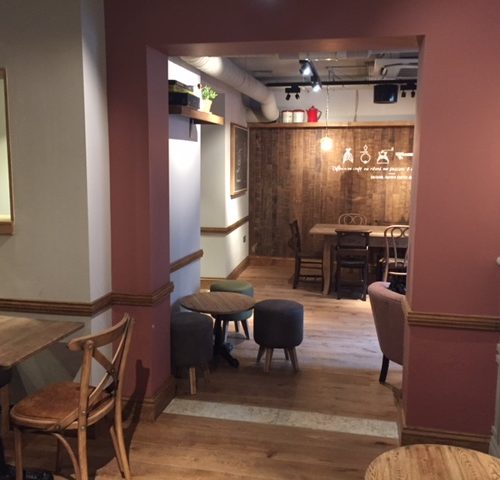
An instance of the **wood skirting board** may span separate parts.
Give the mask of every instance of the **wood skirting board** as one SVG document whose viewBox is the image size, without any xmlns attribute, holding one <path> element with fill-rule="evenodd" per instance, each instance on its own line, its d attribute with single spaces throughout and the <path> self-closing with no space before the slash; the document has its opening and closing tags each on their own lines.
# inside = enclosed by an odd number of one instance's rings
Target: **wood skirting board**
<svg viewBox="0 0 500 480">
<path fill-rule="evenodd" d="M 114 292 L 108 294 L 92 302 L 69 302 L 30 300 L 0 299 L 0 311 L 6 311 L 28 313 L 38 313 L 42 314 L 93 317 L 105 310 L 110 308 L 114 305 L 137 306 L 142 306 L 151 307 L 160 304 L 172 292 L 174 287 L 172 282 L 168 282 L 150 294 L 134 294 Z"/>
<path fill-rule="evenodd" d="M 170 273 L 172 273 L 192 263 L 201 258 L 202 258 L 204 253 L 202 249 L 181 258 L 174 262 L 170 264 Z"/>
<path fill-rule="evenodd" d="M 169 376 L 153 397 L 137 398 L 132 395 L 131 397 L 123 397 L 124 415 L 128 420 L 131 417 L 138 420 L 153 421 L 159 416 L 175 396 L 176 390 L 176 384 L 174 376 Z"/>
<path fill-rule="evenodd" d="M 500 316 L 472 315 L 435 313 L 429 312 L 417 312 L 412 310 L 405 299 L 404 304 L 405 314 L 409 326 L 429 327 L 445 329 L 452 329 L 500 332 Z"/>
<path fill-rule="evenodd" d="M 488 453 L 490 444 L 490 436 L 484 435 L 479 435 L 430 429 L 415 427 L 402 426 L 401 431 L 401 446 L 407 445 L 427 443 L 428 444 L 443 444 L 476 450 L 483 452 Z"/>
<path fill-rule="evenodd" d="M 249 217 L 247 216 L 242 218 L 236 222 L 226 227 L 201 227 L 201 235 L 213 234 L 222 235 L 227 235 L 235 230 L 249 221 Z"/>
<path fill-rule="evenodd" d="M 247 256 L 239 265 L 235 267 L 231 273 L 223 279 L 237 279 L 240 275 L 250 263 L 250 257 Z M 211 284 L 220 280 L 222 278 L 210 277 L 205 277 L 201 279 L 201 289 L 209 290 Z"/>
</svg>

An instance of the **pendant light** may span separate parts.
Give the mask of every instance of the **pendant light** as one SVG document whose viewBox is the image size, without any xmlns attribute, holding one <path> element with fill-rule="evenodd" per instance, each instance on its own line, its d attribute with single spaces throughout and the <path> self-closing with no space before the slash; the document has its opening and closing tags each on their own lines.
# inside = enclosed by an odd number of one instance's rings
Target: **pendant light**
<svg viewBox="0 0 500 480">
<path fill-rule="evenodd" d="M 320 140 L 320 147 L 323 152 L 331 151 L 333 147 L 333 140 L 328 134 L 328 126 L 329 104 L 329 85 L 327 85 L 326 88 L 326 98 L 327 96 L 326 107 L 325 134 Z"/>
</svg>

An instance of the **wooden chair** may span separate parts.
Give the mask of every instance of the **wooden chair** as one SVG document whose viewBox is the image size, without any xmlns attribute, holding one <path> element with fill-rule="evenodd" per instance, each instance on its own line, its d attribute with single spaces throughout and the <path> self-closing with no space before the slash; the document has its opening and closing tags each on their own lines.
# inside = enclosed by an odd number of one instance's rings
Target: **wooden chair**
<svg viewBox="0 0 500 480">
<path fill-rule="evenodd" d="M 384 241 L 385 245 L 384 250 L 384 257 L 380 261 L 381 265 L 383 268 L 382 281 L 387 282 L 390 275 L 406 275 L 409 229 L 409 225 L 389 225 L 384 231 Z"/>
<path fill-rule="evenodd" d="M 342 213 L 338 218 L 338 224 L 353 225 L 366 225 L 367 223 L 367 218 L 363 215 L 356 213 Z"/>
<path fill-rule="evenodd" d="M 1 433 L 3 437 L 8 433 L 10 426 L 9 418 L 10 400 L 9 386 L 12 375 L 12 370 L 9 368 L 0 368 L 0 396 L 1 418 Z"/>
<path fill-rule="evenodd" d="M 321 253 L 307 253 L 302 251 L 302 246 L 300 232 L 297 219 L 290 223 L 291 234 L 291 238 L 288 243 L 289 247 L 293 250 L 295 259 L 295 264 L 293 280 L 293 289 L 297 287 L 299 281 L 304 280 L 320 280 L 323 289 L 323 262 Z"/>
<path fill-rule="evenodd" d="M 368 284 L 369 242 L 370 231 L 348 231 L 336 230 L 337 234 L 337 240 L 335 260 L 336 261 L 335 280 L 335 287 L 337 294 L 337 298 L 340 299 L 341 291 L 344 287 L 349 287 L 362 286 L 362 292 L 361 298 L 365 302 Z M 356 270 L 360 272 L 360 278 L 356 280 L 347 279 L 343 273 L 344 269 Z"/>
<path fill-rule="evenodd" d="M 60 449 L 61 444 L 65 448 L 71 460 L 77 480 L 88 480 L 87 439 L 87 428 L 104 419 L 112 412 L 114 416 L 110 431 L 118 466 L 125 480 L 131 477 L 123 433 L 122 414 L 122 385 L 126 360 L 130 344 L 133 319 L 126 313 L 120 322 L 103 332 L 74 339 L 67 346 L 72 351 L 83 351 L 83 357 L 80 381 L 55 383 L 23 399 L 11 409 L 11 422 L 14 429 L 16 472 L 16 480 L 23 480 L 22 432 L 32 432 L 50 434 L 57 439 L 57 450 L 56 471 L 59 471 Z M 101 380 L 95 387 L 90 384 L 94 359 L 104 370 Z M 63 434 L 69 431 L 76 431 L 78 448 L 76 453 Z M 113 345 L 117 346 L 112 356 L 107 354 Z M 99 349 L 106 346 L 105 352 Z"/>
</svg>

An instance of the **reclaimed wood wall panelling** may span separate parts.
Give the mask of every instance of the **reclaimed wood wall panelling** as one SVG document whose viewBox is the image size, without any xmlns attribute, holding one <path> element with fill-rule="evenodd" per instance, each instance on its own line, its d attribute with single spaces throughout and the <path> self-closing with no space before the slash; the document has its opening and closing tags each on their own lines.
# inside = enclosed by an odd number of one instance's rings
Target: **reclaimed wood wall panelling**
<svg viewBox="0 0 500 480">
<path fill-rule="evenodd" d="M 338 216 L 345 212 L 357 212 L 366 216 L 369 223 L 386 224 L 408 222 L 411 180 L 371 180 L 368 172 L 359 173 L 352 171 L 337 172 L 332 169 L 336 166 L 351 166 L 341 162 L 346 148 L 351 147 L 354 160 L 353 167 L 386 167 L 376 163 L 379 150 L 394 147 L 394 151 L 389 152 L 390 166 L 405 167 L 413 165 L 411 159 L 396 160 L 395 151 L 413 152 L 413 126 L 394 127 L 370 127 L 328 128 L 328 133 L 333 139 L 335 148 L 330 152 L 322 152 L 319 147 L 321 137 L 325 135 L 327 129 L 276 128 L 250 129 L 250 242 L 252 254 L 267 256 L 289 256 L 291 252 L 286 245 L 289 238 L 289 222 L 295 218 L 299 221 L 305 249 L 321 249 L 321 238 L 310 238 L 308 231 L 316 223 L 336 223 Z M 371 156 L 369 164 L 361 164 L 360 157 L 365 143 Z"/>
</svg>

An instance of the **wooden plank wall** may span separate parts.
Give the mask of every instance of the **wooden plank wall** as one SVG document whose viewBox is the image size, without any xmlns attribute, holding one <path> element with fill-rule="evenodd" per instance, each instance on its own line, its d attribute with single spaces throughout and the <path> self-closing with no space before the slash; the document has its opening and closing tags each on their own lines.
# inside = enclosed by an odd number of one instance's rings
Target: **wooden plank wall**
<svg viewBox="0 0 500 480">
<path fill-rule="evenodd" d="M 249 197 L 250 225 L 250 247 L 252 255 L 273 256 L 291 256 L 287 243 L 289 236 L 289 222 L 296 218 L 299 222 L 305 249 L 321 249 L 321 239 L 311 237 L 307 232 L 316 223 L 336 223 L 338 216 L 345 212 L 357 212 L 366 216 L 369 224 L 379 224 L 408 223 L 411 182 L 412 157 L 397 159 L 395 152 L 413 152 L 413 126 L 355 127 L 328 127 L 328 133 L 335 143 L 331 152 L 321 152 L 319 139 L 327 133 L 327 128 L 250 128 Z M 387 152 L 388 164 L 377 162 L 381 149 L 395 149 Z M 365 144 L 372 159 L 366 164 L 360 161 Z M 343 161 L 347 147 L 351 148 L 353 162 Z"/>
</svg>

